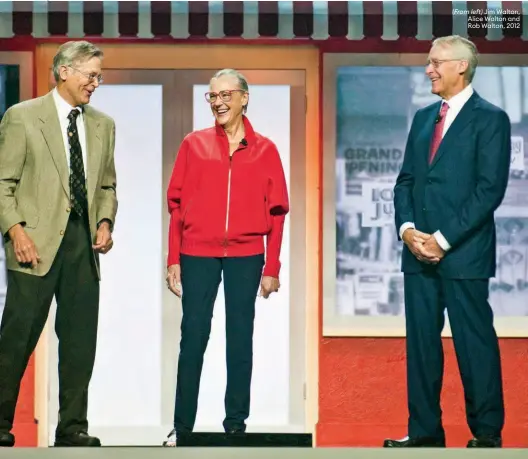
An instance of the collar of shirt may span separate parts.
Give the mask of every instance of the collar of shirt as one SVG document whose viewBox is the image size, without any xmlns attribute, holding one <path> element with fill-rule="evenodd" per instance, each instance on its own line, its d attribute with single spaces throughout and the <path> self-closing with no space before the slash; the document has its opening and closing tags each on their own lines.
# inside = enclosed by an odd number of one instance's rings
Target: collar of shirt
<svg viewBox="0 0 528 459">
<path fill-rule="evenodd" d="M 55 103 L 58 113 L 60 119 L 68 120 L 68 115 L 74 108 L 80 111 L 79 119 L 82 119 L 82 109 L 79 107 L 73 107 L 67 102 L 63 98 L 58 92 L 56 88 L 53 91 L 53 95 Z"/>
<path fill-rule="evenodd" d="M 449 111 L 447 112 L 455 116 L 462 109 L 464 105 L 470 98 L 474 92 L 471 83 L 459 93 L 454 96 L 448 100 L 442 99 L 442 102 L 446 102 L 449 106 Z"/>
</svg>

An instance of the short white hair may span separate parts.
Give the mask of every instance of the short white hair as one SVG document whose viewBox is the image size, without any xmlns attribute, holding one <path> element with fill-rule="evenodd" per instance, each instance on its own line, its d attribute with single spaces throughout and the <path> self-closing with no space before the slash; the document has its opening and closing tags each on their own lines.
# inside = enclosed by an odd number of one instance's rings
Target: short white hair
<svg viewBox="0 0 528 459">
<path fill-rule="evenodd" d="M 472 83 L 478 64 L 478 52 L 474 43 L 467 39 L 458 35 L 450 35 L 452 36 L 439 37 L 433 41 L 432 46 L 450 47 L 453 51 L 453 58 L 468 61 L 468 68 L 465 75 L 468 82 Z"/>
<path fill-rule="evenodd" d="M 58 82 L 60 78 L 60 66 L 68 66 L 72 67 L 74 64 L 87 61 L 94 57 L 102 59 L 103 57 L 103 52 L 98 47 L 87 41 L 70 41 L 61 45 L 54 57 L 53 62 L 53 73 L 56 81 Z"/>
<path fill-rule="evenodd" d="M 246 78 L 241 73 L 236 70 L 232 69 L 223 69 L 216 72 L 211 79 L 211 80 L 219 78 L 225 76 L 232 77 L 237 80 L 238 88 L 246 92 L 249 92 L 248 84 Z M 248 103 L 243 108 L 243 113 L 246 113 Z"/>
</svg>

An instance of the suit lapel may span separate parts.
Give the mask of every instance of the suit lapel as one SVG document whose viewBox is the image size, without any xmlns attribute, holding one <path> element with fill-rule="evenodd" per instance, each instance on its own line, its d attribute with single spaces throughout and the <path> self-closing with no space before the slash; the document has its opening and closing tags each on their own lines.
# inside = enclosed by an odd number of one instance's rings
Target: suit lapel
<svg viewBox="0 0 528 459">
<path fill-rule="evenodd" d="M 67 196 L 70 196 L 69 177 L 69 173 L 64 142 L 60 125 L 57 110 L 51 92 L 43 98 L 42 107 L 43 108 L 41 116 L 39 116 L 41 123 L 41 129 L 49 150 L 58 172 L 62 185 Z"/>
<path fill-rule="evenodd" d="M 102 149 L 100 127 L 99 120 L 94 115 L 90 107 L 86 106 L 84 113 L 84 119 L 86 136 L 87 154 L 87 182 L 88 204 L 91 206 L 97 184 L 101 160 Z"/>
<path fill-rule="evenodd" d="M 473 119 L 475 106 L 479 96 L 474 92 L 468 101 L 464 105 L 447 131 L 441 142 L 434 159 L 429 168 L 433 169 L 443 155 L 453 144 L 459 137 L 462 132 Z"/>
</svg>

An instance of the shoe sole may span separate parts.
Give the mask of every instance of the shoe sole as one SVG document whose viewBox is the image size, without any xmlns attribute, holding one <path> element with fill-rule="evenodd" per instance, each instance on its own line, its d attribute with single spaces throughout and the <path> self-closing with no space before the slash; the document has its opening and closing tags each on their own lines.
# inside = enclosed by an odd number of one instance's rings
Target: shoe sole
<svg viewBox="0 0 528 459">
<path fill-rule="evenodd" d="M 54 447 L 101 447 L 101 443 L 89 444 L 77 444 L 69 443 L 55 442 L 54 445 Z"/>
</svg>

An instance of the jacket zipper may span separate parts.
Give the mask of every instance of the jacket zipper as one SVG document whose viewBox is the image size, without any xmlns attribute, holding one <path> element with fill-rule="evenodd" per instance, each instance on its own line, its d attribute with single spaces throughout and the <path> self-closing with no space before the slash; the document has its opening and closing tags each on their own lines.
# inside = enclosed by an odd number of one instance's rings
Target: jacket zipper
<svg viewBox="0 0 528 459">
<path fill-rule="evenodd" d="M 224 256 L 227 257 L 228 237 L 229 219 L 230 203 L 231 185 L 232 165 L 232 161 L 234 156 L 236 152 L 242 148 L 238 147 L 229 157 L 229 165 L 228 178 L 227 201 L 226 212 L 225 227 L 224 250 Z"/>
<path fill-rule="evenodd" d="M 233 155 L 230 155 L 229 160 L 228 182 L 227 197 L 226 217 L 225 222 L 225 229 L 224 250 L 224 256 L 227 256 L 228 235 L 229 219 L 230 202 L 231 182 L 232 164 L 232 160 L 234 153 L 233 151 Z"/>
</svg>

